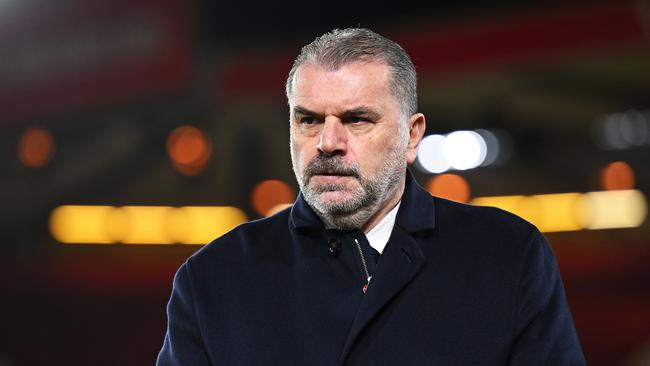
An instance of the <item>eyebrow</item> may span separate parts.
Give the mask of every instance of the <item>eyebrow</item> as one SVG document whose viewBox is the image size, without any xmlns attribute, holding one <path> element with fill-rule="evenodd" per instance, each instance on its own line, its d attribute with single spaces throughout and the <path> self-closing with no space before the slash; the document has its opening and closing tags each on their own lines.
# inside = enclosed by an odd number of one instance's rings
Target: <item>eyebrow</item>
<svg viewBox="0 0 650 366">
<path fill-rule="evenodd" d="M 372 120 L 376 120 L 380 118 L 380 113 L 368 107 L 364 106 L 360 106 L 343 112 L 341 115 L 342 118 L 345 118 L 357 116 L 366 116 Z"/>
<path fill-rule="evenodd" d="M 363 115 L 368 117 L 373 120 L 379 119 L 381 114 L 373 109 L 365 106 L 360 106 L 345 111 L 340 114 L 340 118 L 346 118 Z M 310 110 L 297 104 L 293 109 L 294 114 L 298 114 L 310 116 L 322 116 L 321 114 Z"/>
<path fill-rule="evenodd" d="M 293 112 L 294 114 L 298 114 L 312 116 L 319 116 L 320 114 L 310 110 L 306 108 L 299 105 L 298 105 L 293 108 Z"/>
</svg>

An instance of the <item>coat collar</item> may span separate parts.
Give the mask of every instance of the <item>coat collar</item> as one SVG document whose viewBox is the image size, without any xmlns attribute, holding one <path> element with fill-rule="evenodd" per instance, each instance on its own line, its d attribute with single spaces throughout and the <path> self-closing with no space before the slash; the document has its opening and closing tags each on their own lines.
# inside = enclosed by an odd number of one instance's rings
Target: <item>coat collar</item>
<svg viewBox="0 0 650 366">
<path fill-rule="evenodd" d="M 434 205 L 432 204 L 431 195 L 420 186 L 414 178 L 411 172 L 407 168 L 406 175 L 406 182 L 401 204 L 396 219 L 396 224 L 409 233 L 413 233 L 434 228 L 435 222 Z M 306 202 L 301 192 L 291 209 L 290 220 L 289 220 L 291 228 L 299 231 L 304 230 L 320 231 L 324 229 L 323 223 L 310 206 Z"/>
</svg>

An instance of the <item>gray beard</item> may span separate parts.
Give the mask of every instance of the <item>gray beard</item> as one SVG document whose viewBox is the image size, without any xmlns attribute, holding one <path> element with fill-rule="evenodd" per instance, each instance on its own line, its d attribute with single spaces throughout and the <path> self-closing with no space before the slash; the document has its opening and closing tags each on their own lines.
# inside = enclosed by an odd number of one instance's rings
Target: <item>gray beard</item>
<svg viewBox="0 0 650 366">
<path fill-rule="evenodd" d="M 340 156 L 332 156 L 320 155 L 310 162 L 300 175 L 294 161 L 294 168 L 300 188 L 306 201 L 319 217 L 327 229 L 346 230 L 359 229 L 393 197 L 405 175 L 406 163 L 400 147 L 395 147 L 386 158 L 385 163 L 375 175 L 370 177 L 363 177 L 357 164 L 345 166 Z M 336 191 L 345 189 L 344 185 L 334 184 L 326 184 L 315 187 L 309 184 L 312 176 L 323 173 L 353 176 L 359 184 L 359 193 L 349 200 L 342 202 L 328 202 L 321 199 L 321 194 L 330 191 Z"/>
</svg>

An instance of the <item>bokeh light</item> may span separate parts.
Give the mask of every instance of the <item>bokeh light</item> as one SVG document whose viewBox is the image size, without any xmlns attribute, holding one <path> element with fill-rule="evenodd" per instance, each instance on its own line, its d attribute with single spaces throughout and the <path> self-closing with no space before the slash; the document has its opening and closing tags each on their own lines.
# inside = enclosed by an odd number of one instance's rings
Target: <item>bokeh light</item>
<svg viewBox="0 0 650 366">
<path fill-rule="evenodd" d="M 473 131 L 455 131 L 446 136 L 443 146 L 443 153 L 446 160 L 451 167 L 458 170 L 465 170 L 474 168 L 482 164 L 485 159 L 487 153 L 485 141 L 481 135 Z"/>
<path fill-rule="evenodd" d="M 477 197 L 470 202 L 476 205 L 497 207 L 517 215 L 536 225 L 543 232 L 549 232 L 627 228 L 638 227 L 642 225 L 647 215 L 647 202 L 643 193 L 637 190 L 619 190 L 615 191 L 603 191 L 583 193 L 566 193 L 525 196 L 509 196 Z"/>
<path fill-rule="evenodd" d="M 20 162 L 29 168 L 39 168 L 45 166 L 53 157 L 55 149 L 55 144 L 52 135 L 45 129 L 37 127 L 29 127 L 23 134 L 19 142 L 18 155 Z"/>
<path fill-rule="evenodd" d="M 594 230 L 598 229 L 629 228 L 641 226 L 647 217 L 647 202 L 643 194 L 637 190 L 618 190 L 616 191 L 611 191 L 589 192 L 584 195 L 585 197 L 584 205 L 582 209 L 583 225 L 586 229 Z"/>
<path fill-rule="evenodd" d="M 602 169 L 600 179 L 602 188 L 605 190 L 625 190 L 634 188 L 635 182 L 635 177 L 634 172 L 630 166 L 626 163 L 621 161 L 617 161 L 608 164 Z"/>
<path fill-rule="evenodd" d="M 422 139 L 419 145 L 416 163 L 418 167 L 426 172 L 437 174 L 438 173 L 442 173 L 450 169 L 449 163 L 445 160 L 443 152 L 443 145 L 445 140 L 445 136 L 435 134 L 426 136 Z"/>
<path fill-rule="evenodd" d="M 584 197 L 582 193 L 559 193 L 557 194 L 546 194 L 533 196 L 537 199 L 539 210 L 543 214 L 539 216 L 539 221 L 536 223 L 541 231 L 547 232 L 570 231 L 581 230 L 583 227 L 581 211 Z"/>
<path fill-rule="evenodd" d="M 246 221 L 247 217 L 240 209 L 233 207 L 186 206 L 178 208 L 172 211 L 167 218 L 167 230 L 173 242 L 184 244 L 206 244 L 229 231 L 238 225 Z"/>
<path fill-rule="evenodd" d="M 126 223 L 126 231 L 121 227 L 117 230 L 108 226 L 107 231 L 114 233 L 120 231 L 124 233 L 124 236 L 116 239 L 116 241 L 127 244 L 171 244 L 173 242 L 168 232 L 167 218 L 173 209 L 172 207 L 162 206 L 127 206 L 115 209 L 122 214 L 125 218 L 124 220 L 115 220 L 110 223 L 114 224 L 117 222 L 121 223 Z"/>
<path fill-rule="evenodd" d="M 256 212 L 262 216 L 267 216 L 278 211 L 278 205 L 284 205 L 292 203 L 295 199 L 295 195 L 292 188 L 283 181 L 270 179 L 272 180 L 265 180 L 254 187 L 251 196 L 251 203 Z"/>
<path fill-rule="evenodd" d="M 468 182 L 461 176 L 454 174 L 449 174 L 448 173 L 431 177 L 427 186 L 428 190 L 432 195 L 464 203 L 468 202 L 470 197 L 470 188 Z"/>
<path fill-rule="evenodd" d="M 167 141 L 167 151 L 174 168 L 182 174 L 187 175 L 196 175 L 204 170 L 210 158 L 212 151 L 212 146 L 209 138 L 204 132 L 197 128 L 190 126 L 180 126 L 172 131 L 169 135 Z"/>
<path fill-rule="evenodd" d="M 595 143 L 602 148 L 608 150 L 620 150 L 650 145 L 650 110 L 639 111 L 639 110 L 632 109 L 624 112 L 617 112 L 600 116 L 596 120 L 592 128 L 592 132 Z"/>
<path fill-rule="evenodd" d="M 176 208 L 169 206 L 127 206 L 121 207 L 103 206 L 68 205 L 58 207 L 50 214 L 50 231 L 54 239 L 62 243 L 79 244 L 109 244 L 113 243 L 134 244 L 206 244 L 249 219 L 240 208 L 224 206 L 189 206 Z"/>
<path fill-rule="evenodd" d="M 270 216 L 275 214 L 283 210 L 292 206 L 292 203 L 282 203 L 284 204 L 279 204 L 274 206 L 267 212 L 266 216 Z"/>
<path fill-rule="evenodd" d="M 518 212 L 519 212 L 520 202 L 528 197 L 527 196 L 519 195 L 510 195 L 508 196 L 497 196 L 477 197 L 471 200 L 471 204 L 481 206 L 486 206 L 497 207 L 506 211 L 517 214 L 521 216 Z"/>
<path fill-rule="evenodd" d="M 58 241 L 62 243 L 77 243 L 108 244 L 116 242 L 108 233 L 105 228 L 105 223 L 108 215 L 114 208 L 110 206 L 83 206 L 69 205 L 58 207 L 51 212 L 49 223 L 51 235 Z"/>
<path fill-rule="evenodd" d="M 496 162 L 501 152 L 501 148 L 500 144 L 499 139 L 495 133 L 489 130 L 485 129 L 478 129 L 474 131 L 481 136 L 484 142 L 485 146 L 485 156 L 482 163 L 479 165 L 484 166 L 488 166 Z"/>
<path fill-rule="evenodd" d="M 439 174 L 452 169 L 457 170 L 466 170 L 494 164 L 498 162 L 504 162 L 508 159 L 510 152 L 509 141 L 509 134 L 503 131 L 480 129 L 474 131 L 464 130 L 454 131 L 445 135 L 435 134 L 425 136 L 420 143 L 415 166 L 421 171 L 426 173 Z"/>
</svg>

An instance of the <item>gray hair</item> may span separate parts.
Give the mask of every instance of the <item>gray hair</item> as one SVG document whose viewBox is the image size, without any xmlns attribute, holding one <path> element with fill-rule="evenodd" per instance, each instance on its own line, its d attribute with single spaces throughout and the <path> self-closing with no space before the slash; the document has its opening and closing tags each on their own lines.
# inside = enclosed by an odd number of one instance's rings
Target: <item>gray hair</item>
<svg viewBox="0 0 650 366">
<path fill-rule="evenodd" d="M 324 67 L 330 70 L 337 70 L 342 66 L 357 61 L 364 61 L 377 60 L 382 61 L 390 67 L 390 88 L 392 93 L 397 99 L 401 106 L 402 112 L 406 118 L 417 112 L 417 78 L 415 68 L 410 57 L 400 45 L 368 29 L 360 28 L 348 28 L 346 29 L 335 29 L 317 38 L 309 44 L 303 47 L 300 53 L 294 62 L 287 79 L 285 86 L 285 90 L 287 98 L 291 96 L 293 79 L 298 68 L 305 63 L 310 63 Z"/>
</svg>

